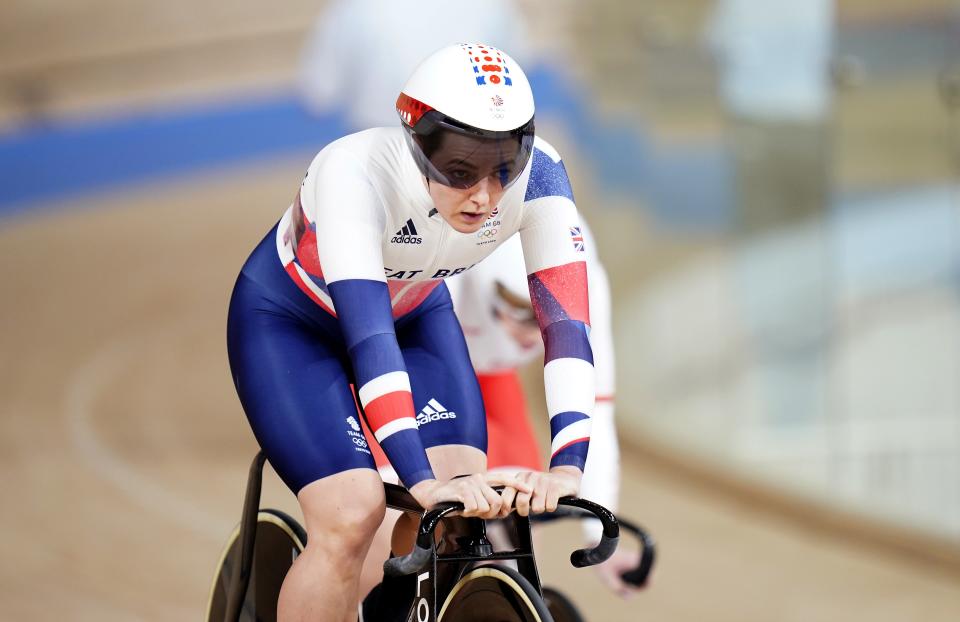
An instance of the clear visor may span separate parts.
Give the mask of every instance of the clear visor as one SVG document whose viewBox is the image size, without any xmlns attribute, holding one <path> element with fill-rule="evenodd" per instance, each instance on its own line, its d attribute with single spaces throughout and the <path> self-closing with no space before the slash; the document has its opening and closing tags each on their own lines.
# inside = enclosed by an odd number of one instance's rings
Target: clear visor
<svg viewBox="0 0 960 622">
<path fill-rule="evenodd" d="M 518 129 L 504 132 L 483 132 L 462 126 L 436 111 L 429 111 L 419 120 L 414 128 L 406 127 L 407 142 L 422 173 L 430 180 L 454 188 L 467 189 L 488 177 L 495 178 L 505 190 L 520 176 L 532 153 L 534 138 L 534 124 L 533 119 Z"/>
</svg>

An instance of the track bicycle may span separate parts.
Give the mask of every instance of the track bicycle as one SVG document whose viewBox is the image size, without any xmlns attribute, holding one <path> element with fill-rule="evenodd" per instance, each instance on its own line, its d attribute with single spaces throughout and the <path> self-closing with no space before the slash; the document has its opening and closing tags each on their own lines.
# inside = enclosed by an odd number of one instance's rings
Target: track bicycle
<svg viewBox="0 0 960 622">
<path fill-rule="evenodd" d="M 513 514 L 496 522 L 505 528 L 513 550 L 495 551 L 487 537 L 485 520 L 454 515 L 463 507 L 456 503 L 443 503 L 425 512 L 404 487 L 384 483 L 387 507 L 421 516 L 415 546 L 409 554 L 388 560 L 383 564 L 386 577 L 409 576 L 412 595 L 406 615 L 396 618 L 410 622 L 584 622 L 573 603 L 557 590 L 541 587 L 530 534 L 530 518 Z M 290 566 L 306 545 L 306 533 L 293 517 L 276 510 L 259 508 L 264 453 L 258 453 L 250 467 L 241 522 L 232 533 L 218 563 L 208 603 L 208 622 L 275 622 L 279 588 Z M 642 528 L 619 519 L 600 505 L 581 499 L 565 496 L 554 514 L 536 516 L 535 521 L 589 516 L 599 519 L 604 528 L 601 540 L 595 547 L 572 552 L 571 563 L 578 568 L 603 562 L 612 555 L 618 544 L 620 525 L 638 537 L 643 547 L 639 567 L 624 574 L 625 581 L 642 586 L 654 562 L 654 543 Z M 378 620 L 360 618 L 361 622 L 382 622 Z M 437 530 L 443 524 L 442 535 L 438 541 Z"/>
</svg>

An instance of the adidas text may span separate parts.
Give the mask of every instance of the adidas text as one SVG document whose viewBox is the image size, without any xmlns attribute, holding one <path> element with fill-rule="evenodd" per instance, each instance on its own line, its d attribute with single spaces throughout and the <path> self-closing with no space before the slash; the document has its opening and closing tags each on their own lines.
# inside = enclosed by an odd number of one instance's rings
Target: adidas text
<svg viewBox="0 0 960 622">
<path fill-rule="evenodd" d="M 396 235 L 391 240 L 392 243 L 415 244 L 422 244 L 422 238 L 408 235 L 402 236 Z"/>
<path fill-rule="evenodd" d="M 436 421 L 456 418 L 455 412 L 449 411 L 438 401 L 432 397 L 417 415 L 416 419 L 418 427 Z"/>
<path fill-rule="evenodd" d="M 391 243 L 410 244 L 422 244 L 422 239 L 418 234 L 415 224 L 412 219 L 408 219 L 401 229 L 396 232 L 391 240 Z"/>
<path fill-rule="evenodd" d="M 452 412 L 433 413 L 429 415 L 422 412 L 418 414 L 416 419 L 418 426 L 439 420 L 452 419 L 456 419 L 456 413 Z"/>
</svg>

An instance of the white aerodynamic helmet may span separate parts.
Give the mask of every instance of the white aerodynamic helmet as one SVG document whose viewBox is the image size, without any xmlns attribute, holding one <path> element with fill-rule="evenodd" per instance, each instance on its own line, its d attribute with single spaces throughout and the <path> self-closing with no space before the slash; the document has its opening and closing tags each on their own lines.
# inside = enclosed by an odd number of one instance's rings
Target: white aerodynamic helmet
<svg viewBox="0 0 960 622">
<path fill-rule="evenodd" d="M 438 50 L 418 66 L 403 88 L 396 104 L 413 155 L 422 173 L 430 180 L 456 188 L 469 188 L 487 176 L 497 177 L 504 189 L 513 183 L 524 169 L 532 153 L 534 137 L 534 102 L 529 82 L 520 67 L 507 55 L 494 47 L 477 44 L 456 44 Z"/>
</svg>

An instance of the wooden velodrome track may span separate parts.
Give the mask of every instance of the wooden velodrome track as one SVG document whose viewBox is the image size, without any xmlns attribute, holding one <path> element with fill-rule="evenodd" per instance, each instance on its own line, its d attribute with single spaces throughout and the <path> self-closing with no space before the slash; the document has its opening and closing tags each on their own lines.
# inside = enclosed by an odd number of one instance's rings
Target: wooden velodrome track
<svg viewBox="0 0 960 622">
<path fill-rule="evenodd" d="M 229 291 L 241 262 L 290 200 L 310 152 L 276 161 L 70 199 L 0 225 L 0 475 L 4 511 L 0 515 L 0 618 L 11 620 L 198 620 L 203 616 L 212 570 L 224 538 L 238 517 L 247 464 L 256 450 L 231 385 L 225 357 L 224 322 Z M 623 513 L 648 526 L 658 541 L 661 556 L 650 589 L 627 603 L 609 596 L 588 570 L 574 571 L 564 559 L 580 537 L 575 526 L 551 526 L 539 556 L 545 581 L 566 589 L 594 621 L 683 620 L 751 621 L 866 620 L 877 621 L 956 620 L 960 612 L 960 583 L 957 572 L 854 543 L 743 502 L 673 472 L 639 452 L 626 449 L 624 459 Z M 292 496 L 269 477 L 263 503 L 297 513 Z"/>
</svg>

